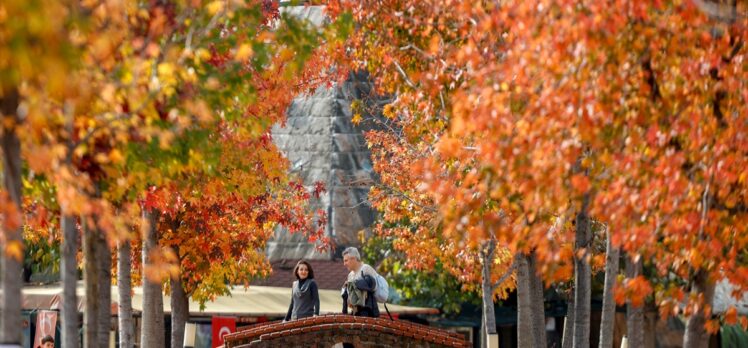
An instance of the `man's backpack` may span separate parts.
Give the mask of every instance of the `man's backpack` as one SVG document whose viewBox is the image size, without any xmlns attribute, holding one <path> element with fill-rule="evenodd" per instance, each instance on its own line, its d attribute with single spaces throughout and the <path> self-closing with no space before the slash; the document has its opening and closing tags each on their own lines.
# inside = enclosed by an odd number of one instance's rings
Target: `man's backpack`
<svg viewBox="0 0 748 348">
<path fill-rule="evenodd" d="M 380 303 L 386 303 L 389 297 L 389 286 L 386 280 L 382 275 L 376 274 L 376 288 L 374 294 L 376 301 Z"/>
<path fill-rule="evenodd" d="M 376 301 L 383 304 L 386 311 L 391 320 L 394 320 L 388 309 L 386 305 L 387 301 L 389 298 L 389 286 L 385 278 L 379 274 L 377 274 L 375 280 L 376 278 L 376 288 L 374 294 Z"/>
</svg>

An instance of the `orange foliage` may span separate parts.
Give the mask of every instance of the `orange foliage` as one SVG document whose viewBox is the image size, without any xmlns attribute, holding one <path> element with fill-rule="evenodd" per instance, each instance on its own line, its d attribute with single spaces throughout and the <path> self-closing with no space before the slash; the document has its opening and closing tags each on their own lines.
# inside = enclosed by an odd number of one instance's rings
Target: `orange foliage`
<svg viewBox="0 0 748 348">
<path fill-rule="evenodd" d="M 745 67 L 748 18 L 741 16 L 725 20 L 688 2 L 594 1 L 575 2 L 546 0 L 512 2 L 436 1 L 332 1 L 333 13 L 351 12 L 360 26 L 341 57 L 373 75 L 380 92 L 398 95 L 386 110 L 400 138 L 376 132 L 367 137 L 376 151 L 374 168 L 383 174 L 383 184 L 398 188 L 378 204 L 388 222 L 427 216 L 429 236 L 407 235 L 409 239 L 421 238 L 441 243 L 447 237 L 465 247 L 493 236 L 513 252 L 535 250 L 544 270 L 551 269 L 564 243 L 572 243 L 566 232 L 549 239 L 556 220 L 569 220 L 582 206 L 583 194 L 591 194 L 590 214 L 613 231 L 613 244 L 641 257 L 658 271 L 657 277 L 676 275 L 686 281 L 655 288 L 642 276 L 629 280 L 616 296 L 620 302 L 626 297 L 639 304 L 653 292 L 659 303 L 676 294 L 692 305 L 698 296 L 684 296 L 696 272 L 707 271 L 711 283 L 726 278 L 745 290 L 748 213 L 748 155 L 747 89 L 748 73 Z M 705 306 L 687 306 L 686 315 Z M 426 205 L 412 199 L 427 198 Z M 375 201 L 382 190 L 373 190 Z"/>
<path fill-rule="evenodd" d="M 26 229 L 29 239 L 39 238 L 65 214 L 81 218 L 107 234 L 109 245 L 135 237 L 140 207 L 159 211 L 162 240 L 145 271 L 148 278 L 157 279 L 182 274 L 190 292 L 212 271 L 211 283 L 198 299 L 206 299 L 227 286 L 225 280 L 244 281 L 269 269 L 261 249 L 279 223 L 324 245 L 325 214 L 305 211 L 305 202 L 325 189 L 318 185 L 312 194 L 287 177 L 287 162 L 272 142 L 270 127 L 285 120 L 285 112 L 293 97 L 338 78 L 337 73 L 324 69 L 327 57 L 317 46 L 325 40 L 337 40 L 332 31 L 313 27 L 294 18 L 281 18 L 275 1 L 152 2 L 51 2 L 41 7 L 37 1 L 11 1 L 0 4 L 0 46 L 1 60 L 0 98 L 11 88 L 20 91 L 24 122 L 16 126 L 22 142 L 22 158 L 28 163 L 31 198 L 24 202 L 32 224 Z M 0 196 L 4 225 L 20 224 L 20 214 L 13 213 Z"/>
</svg>

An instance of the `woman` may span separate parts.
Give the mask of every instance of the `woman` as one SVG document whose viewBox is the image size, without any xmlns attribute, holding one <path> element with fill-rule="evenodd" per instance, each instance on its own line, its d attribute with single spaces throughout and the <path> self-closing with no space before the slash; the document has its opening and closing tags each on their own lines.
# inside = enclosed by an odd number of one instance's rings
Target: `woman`
<svg viewBox="0 0 748 348">
<path fill-rule="evenodd" d="M 297 280 L 293 282 L 291 302 L 284 321 L 299 319 L 313 316 L 314 315 L 319 315 L 319 308 L 320 304 L 317 284 L 314 280 L 314 273 L 310 264 L 306 261 L 300 260 L 294 268 L 294 274 Z"/>
</svg>

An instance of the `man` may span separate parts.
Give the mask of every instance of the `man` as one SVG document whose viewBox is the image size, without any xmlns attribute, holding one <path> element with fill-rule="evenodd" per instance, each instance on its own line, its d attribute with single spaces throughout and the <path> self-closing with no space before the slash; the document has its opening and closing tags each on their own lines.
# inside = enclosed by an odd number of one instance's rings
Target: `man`
<svg viewBox="0 0 748 348">
<path fill-rule="evenodd" d="M 54 344 L 55 342 L 53 337 L 49 335 L 46 336 L 41 339 L 41 348 L 54 348 Z"/>
<path fill-rule="evenodd" d="M 376 287 L 376 279 L 377 273 L 372 267 L 362 262 L 360 254 L 357 248 L 353 247 L 348 247 L 342 252 L 344 265 L 350 272 L 347 277 L 346 282 L 342 290 L 343 304 L 343 313 L 346 314 L 350 313 L 356 316 L 379 317 L 379 309 L 374 294 Z"/>
</svg>

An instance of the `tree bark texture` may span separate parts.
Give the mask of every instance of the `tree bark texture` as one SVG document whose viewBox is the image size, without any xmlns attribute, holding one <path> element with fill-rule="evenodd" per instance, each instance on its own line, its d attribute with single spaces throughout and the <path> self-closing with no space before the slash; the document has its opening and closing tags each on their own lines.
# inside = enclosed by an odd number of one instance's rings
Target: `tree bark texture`
<svg viewBox="0 0 748 348">
<path fill-rule="evenodd" d="M 2 281 L 3 297 L 0 309 L 0 343 L 13 344 L 21 344 L 22 337 L 21 300 L 22 276 L 23 243 L 22 238 L 22 225 L 12 230 L 5 230 L 5 241 L 2 246 Z M 2 118 L 2 134 L 0 138 L 2 150 L 4 188 L 20 215 L 22 211 L 21 201 L 22 175 L 22 168 L 20 143 L 15 127 L 21 122 L 17 112 L 20 98 L 17 89 L 13 89 L 4 91 L 0 97 L 0 111 Z M 7 253 L 8 247 L 12 247 L 18 253 Z"/>
<path fill-rule="evenodd" d="M 493 292 L 494 288 L 492 283 L 491 274 L 491 265 L 495 255 L 496 241 L 492 239 L 488 241 L 484 247 L 480 250 L 482 265 L 482 292 L 483 314 L 484 334 L 481 341 L 485 343 L 487 334 L 497 334 L 493 297 Z"/>
<path fill-rule="evenodd" d="M 711 306 L 713 300 L 715 289 L 715 283 L 709 280 L 706 272 L 701 270 L 696 273 L 692 282 L 692 289 L 690 293 L 703 296 L 704 302 L 696 313 L 694 313 L 688 318 L 684 335 L 684 348 L 693 348 L 708 347 L 710 335 L 706 330 L 705 325 L 708 319 L 703 310 L 707 305 Z"/>
<path fill-rule="evenodd" d="M 629 347 L 644 347 L 644 306 L 634 306 L 629 299 L 627 302 L 627 338 Z M 632 257 L 626 257 L 626 274 L 627 278 L 632 279 L 642 273 L 642 265 L 641 260 L 635 261 L 630 258 Z"/>
<path fill-rule="evenodd" d="M 529 264 L 527 256 L 523 254 L 518 254 L 516 258 L 517 266 L 517 326 L 518 348 L 530 348 L 534 347 L 532 319 L 532 306 L 533 294 L 531 287 Z"/>
<path fill-rule="evenodd" d="M 619 262 L 620 254 L 619 249 L 613 246 L 610 230 L 606 228 L 606 255 L 605 278 L 603 294 L 603 304 L 601 318 L 599 345 L 600 348 L 609 348 L 613 347 L 613 332 L 614 326 L 616 305 L 613 296 L 613 290 L 615 286 L 619 268 Z"/>
<path fill-rule="evenodd" d="M 149 254 L 158 247 L 157 240 L 157 227 L 158 217 L 156 211 L 145 210 L 143 214 L 143 223 L 144 233 L 142 253 L 143 277 L 143 306 L 141 334 L 141 347 L 146 348 L 163 348 L 165 344 L 164 322 L 163 311 L 163 299 L 161 283 L 156 283 L 150 282 L 146 276 L 145 269 L 151 264 Z"/>
<path fill-rule="evenodd" d="M 574 294 L 575 312 L 573 326 L 573 347 L 578 348 L 582 347 L 586 348 L 590 346 L 590 327 L 591 305 L 591 267 L 588 258 L 591 241 L 590 220 L 587 211 L 590 198 L 589 194 L 586 194 L 583 200 L 582 206 L 576 217 L 575 263 L 574 268 L 575 273 Z"/>
<path fill-rule="evenodd" d="M 170 279 L 171 295 L 171 346 L 173 348 L 183 348 L 184 334 L 185 325 L 189 316 L 189 306 L 188 297 L 182 285 L 180 277 L 177 279 Z"/>
<path fill-rule="evenodd" d="M 132 295 L 131 272 L 131 247 L 129 239 L 119 243 L 117 262 L 117 270 L 118 274 L 117 279 L 117 283 L 119 296 L 118 303 L 118 319 L 119 341 L 119 347 L 124 348 L 130 348 L 134 347 L 134 336 L 132 312 Z"/>
<path fill-rule="evenodd" d="M 99 271 L 100 265 L 97 259 L 99 246 L 98 239 L 98 232 L 91 222 L 86 222 L 85 216 L 83 219 L 83 254 L 85 295 L 85 300 L 84 323 L 83 327 L 84 331 L 84 348 L 96 348 L 99 342 L 98 335 L 99 308 L 101 304 L 100 299 L 101 284 L 99 282 Z"/>
<path fill-rule="evenodd" d="M 77 304 L 77 296 L 76 291 L 78 278 L 77 261 L 77 252 L 79 245 L 79 235 L 76 225 L 76 221 L 75 217 L 63 211 L 61 222 L 63 236 L 61 262 L 61 277 L 63 285 L 63 298 L 61 318 L 62 338 L 62 348 L 80 348 L 79 325 L 79 316 Z"/>
<path fill-rule="evenodd" d="M 547 345 L 545 322 L 545 315 L 544 288 L 543 281 L 538 273 L 537 258 L 534 252 L 528 256 L 528 266 L 530 285 L 532 293 L 531 306 L 531 319 L 534 344 L 535 347 L 546 347 Z"/>
<path fill-rule="evenodd" d="M 567 300 L 567 313 L 566 317 L 564 321 L 564 325 L 562 337 L 562 348 L 573 348 L 573 327 L 575 311 L 573 292 Z"/>
<path fill-rule="evenodd" d="M 97 237 L 97 262 L 99 263 L 98 272 L 98 281 L 100 285 L 98 303 L 99 301 L 99 309 L 97 315 L 97 330 L 98 342 L 97 347 L 108 347 L 110 338 L 112 317 L 111 309 L 112 259 L 112 254 L 105 235 L 102 230 L 98 230 Z"/>
</svg>

